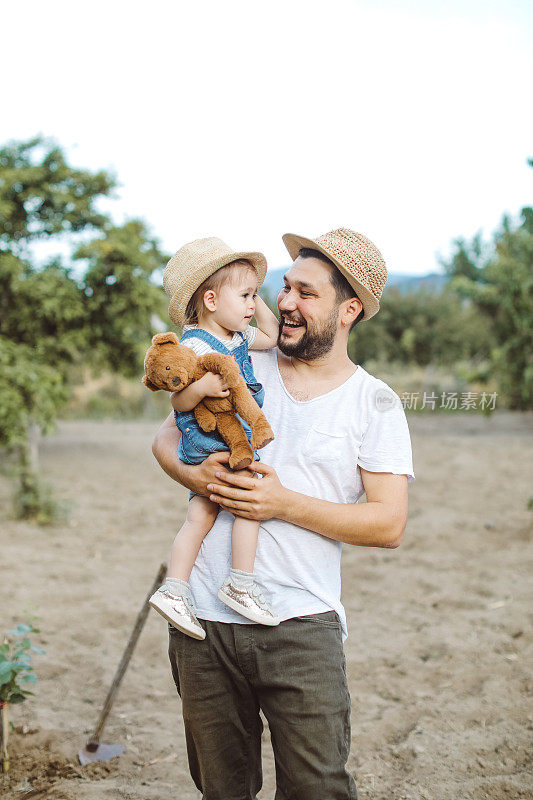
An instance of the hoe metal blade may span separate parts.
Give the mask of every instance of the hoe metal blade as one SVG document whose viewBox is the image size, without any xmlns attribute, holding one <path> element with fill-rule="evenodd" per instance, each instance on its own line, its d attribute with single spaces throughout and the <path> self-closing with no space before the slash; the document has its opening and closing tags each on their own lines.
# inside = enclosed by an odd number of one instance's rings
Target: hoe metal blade
<svg viewBox="0 0 533 800">
<path fill-rule="evenodd" d="M 78 755 L 80 763 L 83 766 L 93 762 L 103 761 L 107 761 L 116 756 L 120 755 L 124 752 L 125 747 L 121 745 L 101 744 L 97 744 L 95 750 L 90 750 L 92 743 L 87 743 L 87 745 L 79 751 Z"/>
</svg>

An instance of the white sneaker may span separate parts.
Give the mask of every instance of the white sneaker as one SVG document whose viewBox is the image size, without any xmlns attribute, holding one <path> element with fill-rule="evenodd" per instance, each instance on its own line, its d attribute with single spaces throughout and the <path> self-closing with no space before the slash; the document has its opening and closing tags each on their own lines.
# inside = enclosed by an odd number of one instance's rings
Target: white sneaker
<svg viewBox="0 0 533 800">
<path fill-rule="evenodd" d="M 230 578 L 228 577 L 218 592 L 218 598 L 233 610 L 254 622 L 270 626 L 277 626 L 280 622 L 279 618 L 273 611 L 267 603 L 258 584 L 254 582 L 247 590 L 238 590 L 231 582 Z"/>
<path fill-rule="evenodd" d="M 187 595 L 182 596 L 174 595 L 170 590 L 163 586 L 156 591 L 149 600 L 149 605 L 161 615 L 173 626 L 184 633 L 196 639 L 201 640 L 205 639 L 206 635 L 195 614 L 195 608 L 191 597 Z"/>
</svg>

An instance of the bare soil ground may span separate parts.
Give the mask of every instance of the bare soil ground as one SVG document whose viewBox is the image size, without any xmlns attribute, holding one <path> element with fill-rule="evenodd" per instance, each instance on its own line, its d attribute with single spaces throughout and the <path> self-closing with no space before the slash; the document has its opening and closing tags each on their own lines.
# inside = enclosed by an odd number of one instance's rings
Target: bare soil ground
<svg viewBox="0 0 533 800">
<path fill-rule="evenodd" d="M 469 414 L 410 416 L 417 480 L 411 489 L 410 517 L 404 543 L 395 551 L 346 547 L 343 556 L 343 592 L 350 628 L 346 649 L 352 704 L 352 746 L 349 768 L 355 775 L 361 797 L 370 800 L 512 800 L 532 797 L 529 744 L 533 727 L 531 697 L 533 679 L 527 665 L 531 650 L 531 513 L 526 507 L 533 490 L 532 416 L 500 413 L 489 420 Z M 199 796 L 188 774 L 180 706 L 168 669 L 166 625 L 151 612 L 112 712 L 102 741 L 127 745 L 123 757 L 82 769 L 75 756 L 94 724 L 136 615 L 185 511 L 188 492 L 164 476 L 150 454 L 155 423 L 65 422 L 42 446 L 42 466 L 57 495 L 72 500 L 70 523 L 45 529 L 9 519 L 10 481 L 1 475 L 0 631 L 20 621 L 23 608 L 36 605 L 45 656 L 34 657 L 39 680 L 35 698 L 12 709 L 12 771 L 0 779 L 0 794 L 5 798 L 191 800 Z M 264 744 L 265 779 L 261 799 L 274 797 L 273 761 L 266 728 Z"/>
</svg>

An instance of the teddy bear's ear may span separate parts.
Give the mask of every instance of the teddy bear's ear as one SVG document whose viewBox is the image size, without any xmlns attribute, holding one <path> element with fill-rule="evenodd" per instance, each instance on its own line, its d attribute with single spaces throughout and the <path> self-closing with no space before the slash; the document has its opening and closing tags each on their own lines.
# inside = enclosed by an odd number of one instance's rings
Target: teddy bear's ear
<svg viewBox="0 0 533 800">
<path fill-rule="evenodd" d="M 160 390 L 161 389 L 151 382 L 149 378 L 145 375 L 142 379 L 142 383 L 150 390 L 155 392 Z"/>
<path fill-rule="evenodd" d="M 179 344 L 179 340 L 175 332 L 166 332 L 154 335 L 152 339 L 152 345 L 161 345 L 166 343 L 170 343 Z"/>
</svg>

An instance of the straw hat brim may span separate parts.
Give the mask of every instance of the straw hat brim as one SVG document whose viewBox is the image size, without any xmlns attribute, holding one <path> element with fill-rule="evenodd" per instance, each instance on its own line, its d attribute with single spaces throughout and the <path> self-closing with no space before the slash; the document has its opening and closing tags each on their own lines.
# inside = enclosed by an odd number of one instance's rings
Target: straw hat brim
<svg viewBox="0 0 533 800">
<path fill-rule="evenodd" d="M 265 278 L 267 270 L 267 262 L 265 257 L 262 253 L 256 252 L 231 252 L 218 257 L 206 263 L 203 267 L 201 275 L 199 279 L 195 275 L 188 283 L 185 291 L 175 292 L 170 301 L 169 308 L 169 315 L 173 322 L 181 327 L 184 323 L 187 306 L 194 293 L 204 281 L 219 269 L 234 261 L 243 259 L 249 261 L 256 272 L 258 276 L 258 285 L 261 286 Z"/>
<path fill-rule="evenodd" d="M 291 233 L 283 234 L 282 239 L 293 261 L 298 257 L 300 248 L 309 248 L 317 250 L 322 253 L 333 262 L 350 284 L 361 301 L 364 311 L 363 320 L 367 320 L 376 314 L 379 309 L 379 302 L 370 291 L 353 276 L 336 256 L 314 240 Z"/>
</svg>

